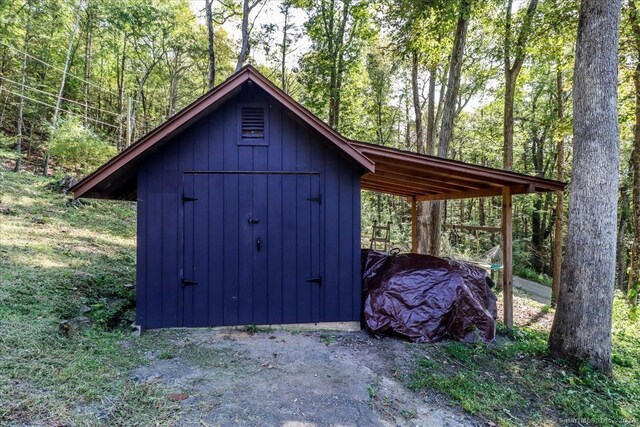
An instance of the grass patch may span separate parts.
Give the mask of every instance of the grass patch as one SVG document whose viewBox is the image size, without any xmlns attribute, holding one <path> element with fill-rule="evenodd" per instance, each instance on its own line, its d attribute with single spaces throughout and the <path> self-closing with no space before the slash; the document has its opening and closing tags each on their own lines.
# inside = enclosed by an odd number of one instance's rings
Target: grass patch
<svg viewBox="0 0 640 427">
<path fill-rule="evenodd" d="M 244 331 L 250 335 L 253 335 L 259 333 L 270 333 L 274 331 L 273 327 L 267 326 L 260 326 L 253 324 L 251 325 L 247 325 L 244 329 Z"/>
<path fill-rule="evenodd" d="M 56 179 L 0 170 L 0 424 L 34 425 L 95 425 L 100 422 L 112 425 L 149 425 L 170 423 L 176 405 L 166 399 L 159 388 L 130 381 L 130 369 L 146 362 L 138 341 L 130 341 L 129 324 L 133 321 L 135 262 L 135 209 L 132 203 L 94 201 L 75 207 L 68 197 L 54 190 Z M 64 318 L 72 326 L 67 337 L 59 333 L 59 324 Z"/>
<path fill-rule="evenodd" d="M 582 420 L 583 425 L 640 425 L 640 328 L 622 298 L 617 298 L 615 302 L 613 347 L 614 375 L 609 379 L 585 365 L 577 368 L 548 359 L 547 332 L 519 328 L 509 331 L 500 326 L 497 344 L 469 344 L 450 342 L 422 349 L 408 383 L 409 387 L 415 390 L 431 389 L 440 392 L 460 405 L 467 412 L 504 426 L 572 424 L 570 420 Z"/>
</svg>

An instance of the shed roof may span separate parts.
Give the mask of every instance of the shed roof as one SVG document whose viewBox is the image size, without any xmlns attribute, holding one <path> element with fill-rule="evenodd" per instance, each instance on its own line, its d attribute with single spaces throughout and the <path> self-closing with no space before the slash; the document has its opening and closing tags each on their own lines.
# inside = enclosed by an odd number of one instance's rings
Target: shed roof
<svg viewBox="0 0 640 427">
<path fill-rule="evenodd" d="M 362 178 L 362 189 L 403 196 L 414 197 L 418 200 L 441 200 L 501 195 L 503 187 L 509 187 L 512 194 L 520 194 L 563 190 L 564 184 L 560 182 L 482 166 L 346 139 L 281 90 L 251 66 L 245 66 L 226 80 L 199 98 L 83 179 L 71 189 L 75 197 L 88 197 L 114 199 L 136 199 L 136 167 L 147 155 L 238 92 L 244 83 L 252 82 L 274 98 L 285 108 L 344 152 L 367 171 Z"/>
<path fill-rule="evenodd" d="M 140 161 L 160 145 L 179 133 L 211 111 L 218 105 L 228 99 L 239 91 L 242 85 L 248 82 L 255 84 L 278 101 L 281 105 L 352 158 L 366 170 L 374 171 L 374 163 L 359 151 L 352 147 L 349 141 L 276 86 L 252 66 L 247 65 L 220 84 L 206 93 L 144 136 L 83 179 L 71 189 L 75 197 L 86 197 L 120 199 L 135 199 L 135 170 Z"/>
<path fill-rule="evenodd" d="M 512 194 L 522 194 L 538 192 L 563 191 L 565 184 L 561 182 L 493 168 L 432 156 L 356 141 L 350 141 L 354 147 L 375 162 L 375 172 L 365 174 L 362 178 L 362 188 L 373 191 L 416 198 L 416 200 L 438 200 L 459 199 L 502 195 L 502 188 L 509 187 Z"/>
</svg>

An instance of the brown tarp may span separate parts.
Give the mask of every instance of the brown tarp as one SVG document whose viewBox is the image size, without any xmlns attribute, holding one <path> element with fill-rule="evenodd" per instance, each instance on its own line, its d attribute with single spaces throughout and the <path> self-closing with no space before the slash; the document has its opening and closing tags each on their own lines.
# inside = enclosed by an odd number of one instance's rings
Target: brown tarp
<svg viewBox="0 0 640 427">
<path fill-rule="evenodd" d="M 490 287 L 491 283 L 485 270 L 472 264 L 425 255 L 413 254 L 388 255 L 371 250 L 362 250 L 363 289 L 365 298 L 364 313 L 367 328 L 376 337 L 387 335 L 400 335 L 414 342 L 432 342 L 448 338 L 465 342 L 490 341 L 494 340 L 497 314 L 496 298 Z"/>
</svg>

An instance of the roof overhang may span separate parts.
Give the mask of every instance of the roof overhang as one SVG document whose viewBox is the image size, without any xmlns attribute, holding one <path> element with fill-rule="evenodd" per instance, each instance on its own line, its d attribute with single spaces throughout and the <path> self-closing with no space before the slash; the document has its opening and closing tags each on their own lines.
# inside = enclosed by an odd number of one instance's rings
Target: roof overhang
<svg viewBox="0 0 640 427">
<path fill-rule="evenodd" d="M 247 82 L 253 82 L 271 96 L 290 112 L 344 152 L 367 171 L 371 172 L 375 170 L 374 162 L 369 159 L 361 152 L 353 147 L 349 141 L 289 96 L 251 66 L 245 66 L 226 80 L 199 98 L 156 128 L 151 131 L 75 185 L 71 190 L 76 198 L 81 197 L 131 199 L 135 198 L 135 169 L 141 160 L 164 143 L 213 110 L 216 106 L 239 91 L 242 85 Z"/>
<path fill-rule="evenodd" d="M 361 180 L 361 187 L 366 190 L 414 198 L 422 201 L 460 199 L 503 195 L 503 188 L 509 187 L 511 194 L 524 194 L 538 192 L 563 191 L 565 184 L 562 182 L 461 162 L 352 140 L 350 144 L 376 163 L 375 171 L 364 175 Z"/>
</svg>

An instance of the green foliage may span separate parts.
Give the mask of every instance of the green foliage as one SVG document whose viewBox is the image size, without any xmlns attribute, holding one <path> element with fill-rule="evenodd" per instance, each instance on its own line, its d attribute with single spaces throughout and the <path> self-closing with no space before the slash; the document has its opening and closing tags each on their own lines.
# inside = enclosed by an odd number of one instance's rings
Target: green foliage
<svg viewBox="0 0 640 427">
<path fill-rule="evenodd" d="M 634 317 L 622 295 L 617 295 L 614 306 L 613 353 L 614 369 L 613 378 L 608 378 L 586 365 L 574 368 L 561 362 L 556 364 L 548 359 L 547 333 L 523 328 L 516 328 L 508 332 L 502 325 L 498 328 L 499 336 L 495 344 L 470 344 L 448 342 L 430 349 L 429 355 L 418 356 L 415 369 L 409 380 L 409 387 L 416 390 L 431 389 L 446 395 L 470 413 L 482 416 L 501 425 L 546 425 L 569 419 L 582 419 L 586 424 L 603 425 L 635 425 L 640 423 L 640 406 L 637 402 L 640 395 L 640 322 Z"/>
<path fill-rule="evenodd" d="M 252 325 L 247 325 L 244 329 L 244 331 L 251 335 L 253 335 L 259 333 L 268 333 L 273 332 L 273 328 L 268 326 L 258 326 L 254 324 L 250 324 Z"/>
<path fill-rule="evenodd" d="M 78 119 L 70 119 L 62 122 L 52 131 L 50 152 L 53 158 L 59 166 L 68 171 L 75 173 L 87 173 L 92 171 L 116 154 L 116 148 L 105 142 L 97 135 L 90 130 L 84 127 Z"/>
<path fill-rule="evenodd" d="M 0 133 L 0 160 L 14 160 L 18 158 L 17 154 L 15 150 L 15 138 Z"/>
</svg>

